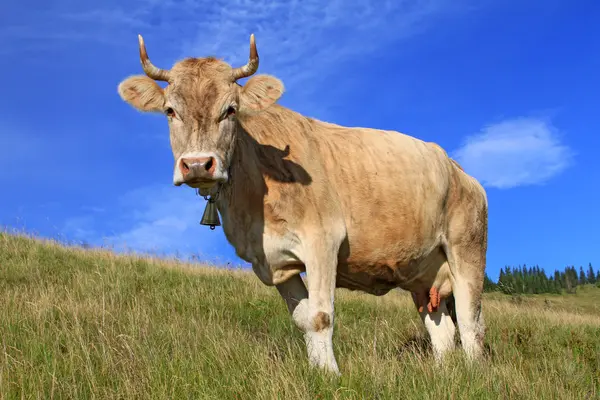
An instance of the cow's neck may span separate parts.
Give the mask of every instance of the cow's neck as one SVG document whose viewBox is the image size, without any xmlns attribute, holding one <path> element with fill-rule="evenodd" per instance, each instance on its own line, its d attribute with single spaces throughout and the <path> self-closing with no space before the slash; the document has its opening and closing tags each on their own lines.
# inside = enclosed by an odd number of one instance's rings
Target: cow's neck
<svg viewBox="0 0 600 400">
<path fill-rule="evenodd" d="M 256 141 L 239 125 L 234 144 L 232 158 L 229 169 L 229 179 L 227 183 L 223 185 L 222 189 L 224 196 L 222 196 L 222 205 L 228 207 L 235 207 L 238 200 L 245 202 L 245 199 L 256 199 L 264 197 L 264 183 L 263 174 L 265 167 L 260 157 L 261 145 Z M 234 195 L 243 193 L 244 199 L 239 199 Z"/>
<path fill-rule="evenodd" d="M 229 169 L 229 181 L 220 187 L 219 193 L 216 197 L 216 204 L 221 216 L 223 230 L 228 240 L 234 247 L 239 256 L 249 262 L 253 262 L 255 250 L 250 248 L 252 243 L 256 243 L 261 225 L 263 201 L 266 191 L 263 175 L 264 166 L 260 158 L 260 145 L 240 126 L 236 135 L 235 144 Z"/>
<path fill-rule="evenodd" d="M 254 117 L 253 121 L 243 124 L 249 128 L 247 129 L 239 123 L 234 142 L 234 147 L 229 171 L 230 175 L 228 182 L 222 185 L 216 203 L 222 218 L 222 225 L 227 239 L 236 249 L 239 256 L 252 263 L 252 257 L 259 257 L 260 247 L 264 230 L 264 203 L 267 192 L 267 181 L 294 183 L 297 178 L 297 173 L 290 168 L 288 157 L 290 146 L 301 146 L 298 142 L 281 132 L 277 125 L 281 117 L 280 111 Z M 298 136 L 303 136 L 302 132 L 295 132 Z M 298 114 L 292 113 L 292 118 L 296 118 Z M 288 114 L 288 109 L 281 112 Z"/>
</svg>

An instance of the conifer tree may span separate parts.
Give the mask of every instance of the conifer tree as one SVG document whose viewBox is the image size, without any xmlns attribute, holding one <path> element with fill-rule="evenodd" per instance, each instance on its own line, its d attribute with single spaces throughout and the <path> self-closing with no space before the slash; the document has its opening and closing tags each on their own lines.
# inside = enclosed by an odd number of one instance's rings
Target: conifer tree
<svg viewBox="0 0 600 400">
<path fill-rule="evenodd" d="M 591 263 L 589 263 L 587 275 L 587 279 L 588 283 L 593 284 L 597 283 L 596 282 L 596 277 Z"/>
<path fill-rule="evenodd" d="M 566 266 L 562 271 L 554 269 L 554 273 L 548 276 L 544 268 L 540 268 L 537 264 L 531 267 L 524 265 L 520 265 L 513 267 L 507 265 L 499 270 L 499 277 L 497 283 L 493 282 L 486 273 L 484 280 L 484 291 L 488 292 L 493 291 L 500 291 L 506 294 L 532 294 L 553 293 L 560 294 L 564 292 L 569 293 L 576 293 L 577 286 L 590 283 L 597 285 L 600 289 L 600 271 L 594 271 L 590 262 L 586 273 L 581 266 L 578 273 L 574 265 Z"/>
<path fill-rule="evenodd" d="M 484 292 L 490 292 L 495 291 L 497 290 L 497 286 L 489 277 L 487 273 L 486 273 L 484 277 L 484 284 L 483 286 Z M 502 270 L 501 273 L 502 275 Z"/>
<path fill-rule="evenodd" d="M 585 285 L 586 283 L 586 275 L 583 270 L 583 268 L 584 267 L 580 266 L 579 277 L 579 282 L 578 280 L 579 285 Z"/>
</svg>

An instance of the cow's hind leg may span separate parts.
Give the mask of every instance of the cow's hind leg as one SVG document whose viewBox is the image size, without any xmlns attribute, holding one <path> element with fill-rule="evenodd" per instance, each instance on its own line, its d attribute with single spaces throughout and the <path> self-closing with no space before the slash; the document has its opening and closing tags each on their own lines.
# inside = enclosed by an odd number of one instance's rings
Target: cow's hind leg
<svg viewBox="0 0 600 400">
<path fill-rule="evenodd" d="M 468 358 L 472 360 L 479 358 L 483 355 L 484 345 L 485 325 L 482 313 L 482 299 L 486 262 L 488 222 L 487 200 L 484 189 L 473 179 L 458 174 L 456 182 L 461 183 L 452 190 L 449 206 L 449 223 L 444 248 L 450 269 L 456 316 L 462 346 Z"/>
<path fill-rule="evenodd" d="M 437 303 L 432 305 L 435 307 L 428 307 L 429 296 L 427 293 L 413 294 L 413 299 L 428 333 L 430 337 L 433 353 L 437 360 L 441 361 L 446 352 L 455 348 L 455 335 L 456 329 L 448 308 L 447 299 L 442 299 Z"/>
<path fill-rule="evenodd" d="M 483 343 L 485 332 L 485 325 L 482 310 L 483 279 L 485 264 L 485 247 L 469 246 L 451 246 L 449 261 L 453 276 L 453 283 L 452 287 L 456 317 L 462 346 L 467 356 L 471 359 L 478 359 L 483 353 Z"/>
</svg>

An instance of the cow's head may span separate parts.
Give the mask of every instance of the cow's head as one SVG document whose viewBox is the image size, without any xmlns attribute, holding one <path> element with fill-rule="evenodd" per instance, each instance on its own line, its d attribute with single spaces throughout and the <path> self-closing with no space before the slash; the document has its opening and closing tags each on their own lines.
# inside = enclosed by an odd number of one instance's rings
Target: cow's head
<svg viewBox="0 0 600 400">
<path fill-rule="evenodd" d="M 130 76 L 119 84 L 118 91 L 122 99 L 140 111 L 164 113 L 168 121 L 170 132 L 170 141 L 175 161 L 173 183 L 177 186 L 184 184 L 196 188 L 208 190 L 218 182 L 226 182 L 233 152 L 239 117 L 260 112 L 275 103 L 283 92 L 283 83 L 276 78 L 266 75 L 255 75 L 243 86 L 238 85 L 237 80 L 254 74 L 258 67 L 259 59 L 253 34 L 250 38 L 250 61 L 242 67 L 233 68 L 228 64 L 214 58 L 188 58 L 176 63 L 170 70 L 163 70 L 153 65 L 148 58 L 143 38 L 139 35 L 139 48 L 142 65 L 146 75 Z M 169 84 L 163 89 L 155 81 L 165 81 Z"/>
</svg>

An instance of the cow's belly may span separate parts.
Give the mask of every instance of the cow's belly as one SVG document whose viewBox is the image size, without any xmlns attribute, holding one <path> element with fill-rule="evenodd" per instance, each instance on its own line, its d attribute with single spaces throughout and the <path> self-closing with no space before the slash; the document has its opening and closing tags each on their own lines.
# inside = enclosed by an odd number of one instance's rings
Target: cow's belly
<svg viewBox="0 0 600 400">
<path fill-rule="evenodd" d="M 434 285 L 439 288 L 447 287 L 449 293 L 448 268 L 445 256 L 439 245 L 440 234 L 432 224 L 426 224 L 431 228 L 419 231 L 398 228 L 397 224 L 381 223 L 369 230 L 363 229 L 367 223 L 347 223 L 349 249 L 341 249 L 338 262 L 336 287 L 358 290 L 377 295 L 382 295 L 397 287 L 416 292 Z M 270 286 L 276 285 L 305 270 L 303 250 L 307 248 L 302 242 L 301 229 L 287 225 L 285 230 L 266 222 L 261 229 L 250 229 L 242 235 L 239 231 L 230 240 L 239 256 L 252 264 L 255 273 L 263 283 Z M 354 215 L 360 220 L 365 214 Z M 404 226 L 411 226 L 395 219 Z"/>
<path fill-rule="evenodd" d="M 338 268 L 336 287 L 345 288 L 351 290 L 359 290 L 376 295 L 382 295 L 397 287 L 413 292 L 420 292 L 435 286 L 439 290 L 441 297 L 447 297 L 451 292 L 451 275 L 445 254 L 439 245 L 427 254 L 408 258 L 400 253 L 395 257 L 389 255 L 385 257 L 351 258 L 347 260 L 340 260 Z"/>
</svg>

